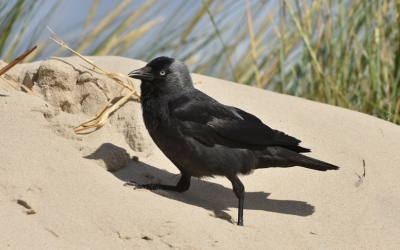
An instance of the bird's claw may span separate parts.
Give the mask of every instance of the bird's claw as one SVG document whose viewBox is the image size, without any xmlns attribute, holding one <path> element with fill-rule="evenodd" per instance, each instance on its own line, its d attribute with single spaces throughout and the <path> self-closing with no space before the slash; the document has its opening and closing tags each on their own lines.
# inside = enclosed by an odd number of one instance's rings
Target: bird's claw
<svg viewBox="0 0 400 250">
<path fill-rule="evenodd" d="M 148 183 L 150 184 L 139 184 L 134 181 L 129 181 L 124 184 L 124 186 L 132 186 L 136 188 L 141 189 L 154 190 L 158 189 L 156 184 Z"/>
<path fill-rule="evenodd" d="M 159 189 L 157 186 L 157 185 L 150 183 L 148 184 L 141 185 L 141 189 L 142 188 L 149 190 L 155 190 Z"/>
<path fill-rule="evenodd" d="M 138 188 L 142 188 L 142 185 L 139 184 L 134 181 L 127 181 L 129 182 L 125 182 L 124 185 L 125 186 L 132 186 Z"/>
</svg>

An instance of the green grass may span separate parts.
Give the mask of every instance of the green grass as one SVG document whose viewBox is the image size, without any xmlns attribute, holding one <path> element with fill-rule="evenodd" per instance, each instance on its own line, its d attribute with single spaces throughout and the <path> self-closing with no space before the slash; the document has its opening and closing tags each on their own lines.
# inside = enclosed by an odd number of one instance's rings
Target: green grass
<svg viewBox="0 0 400 250">
<path fill-rule="evenodd" d="M 87 55 L 119 55 L 148 61 L 158 55 L 167 55 L 185 61 L 194 72 L 301 97 L 366 113 L 400 125 L 400 0 L 318 0 L 314 1 L 300 0 L 274 1 L 259 0 L 239 1 L 205 0 L 193 10 L 194 1 L 182 1 L 174 7 L 171 15 L 161 19 L 160 14 L 168 3 L 164 1 L 148 1 L 134 10 L 126 11 L 133 1 L 124 1 L 111 10 L 101 19 L 96 11 L 100 1 L 94 0 L 86 21 L 80 25 L 84 28 L 80 36 L 67 42 L 74 50 Z M 10 61 L 15 54 L 15 48 L 32 46 L 32 40 L 26 41 L 22 38 L 38 4 L 34 1 L 19 0 L 10 5 L 0 1 L 0 17 L 3 21 L 0 25 L 0 54 L 5 61 Z M 48 44 L 39 44 L 39 54 L 31 56 L 28 60 L 43 59 L 41 52 Z M 53 51 L 51 55 L 69 55 L 61 50 Z M 36 29 L 46 29 L 45 25 Z M 62 38 L 64 35 L 55 30 Z"/>
</svg>

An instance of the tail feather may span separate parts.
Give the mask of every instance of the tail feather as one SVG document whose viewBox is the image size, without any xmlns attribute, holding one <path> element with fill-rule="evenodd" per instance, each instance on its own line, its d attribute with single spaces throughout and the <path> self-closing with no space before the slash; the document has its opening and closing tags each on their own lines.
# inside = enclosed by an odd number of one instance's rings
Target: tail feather
<svg viewBox="0 0 400 250">
<path fill-rule="evenodd" d="M 286 167 L 299 166 L 311 169 L 320 171 L 335 170 L 339 169 L 339 167 L 335 165 L 319 160 L 306 156 L 285 148 L 279 147 L 268 147 L 264 152 L 263 150 L 263 155 L 259 159 L 259 163 L 257 168 L 282 167 Z"/>
</svg>

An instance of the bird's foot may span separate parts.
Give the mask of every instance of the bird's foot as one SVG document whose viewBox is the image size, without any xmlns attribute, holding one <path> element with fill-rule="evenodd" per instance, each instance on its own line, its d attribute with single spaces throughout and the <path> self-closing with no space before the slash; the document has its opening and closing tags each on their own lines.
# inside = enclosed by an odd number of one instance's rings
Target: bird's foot
<svg viewBox="0 0 400 250">
<path fill-rule="evenodd" d="M 158 185 L 156 184 L 139 184 L 134 181 L 129 181 L 124 184 L 124 186 L 132 186 L 139 189 L 155 190 L 159 189 Z"/>
<path fill-rule="evenodd" d="M 156 190 L 161 189 L 159 185 L 150 183 L 148 184 L 141 185 L 141 188 L 149 190 Z"/>
<path fill-rule="evenodd" d="M 143 185 L 139 184 L 134 181 L 127 181 L 129 182 L 126 182 L 125 181 L 124 186 L 132 186 L 138 189 L 142 189 L 143 187 Z"/>
</svg>

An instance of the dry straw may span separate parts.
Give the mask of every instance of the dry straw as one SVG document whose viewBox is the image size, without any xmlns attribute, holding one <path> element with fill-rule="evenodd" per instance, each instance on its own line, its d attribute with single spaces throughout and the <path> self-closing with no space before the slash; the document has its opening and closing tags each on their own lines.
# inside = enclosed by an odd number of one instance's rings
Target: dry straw
<svg viewBox="0 0 400 250">
<path fill-rule="evenodd" d="M 3 77 L 3 74 L 11 80 L 18 84 L 19 85 L 23 88 L 30 94 L 34 95 L 36 94 L 24 85 L 20 83 L 9 75 L 5 73 L 8 71 L 17 64 L 21 61 L 31 53 L 38 47 L 36 46 L 35 46 L 29 50 L 25 52 L 21 55 L 15 59 L 10 63 L 1 69 L 0 70 L 0 78 L 2 79 L 12 87 L 18 91 L 18 90 L 10 81 Z"/>
<path fill-rule="evenodd" d="M 102 109 L 97 112 L 95 116 L 88 120 L 80 124 L 78 128 L 74 130 L 76 133 L 95 128 L 99 128 L 103 126 L 106 122 L 110 114 L 124 104 L 128 99 L 134 95 L 138 98 L 140 98 L 140 94 L 136 90 L 130 78 L 120 73 L 112 73 L 108 72 L 97 65 L 92 61 L 86 58 L 77 52 L 73 50 L 66 44 L 49 28 L 48 28 L 52 33 L 55 37 L 49 37 L 54 41 L 94 67 L 92 69 L 82 66 L 89 70 L 102 75 L 108 78 L 113 80 L 122 86 L 122 87 L 105 105 Z M 113 105 L 109 106 L 111 103 L 125 88 L 129 89 L 131 92 L 125 96 Z M 128 83 L 126 83 L 117 77 L 125 78 Z"/>
</svg>

